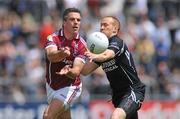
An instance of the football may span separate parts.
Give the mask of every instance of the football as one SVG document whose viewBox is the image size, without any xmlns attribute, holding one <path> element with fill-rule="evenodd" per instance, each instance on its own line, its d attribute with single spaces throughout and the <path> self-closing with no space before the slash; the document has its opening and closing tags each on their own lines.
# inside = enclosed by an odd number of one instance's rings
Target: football
<svg viewBox="0 0 180 119">
<path fill-rule="evenodd" d="M 87 36 L 87 48 L 88 48 L 90 52 L 97 54 L 99 54 L 103 52 L 108 48 L 109 42 L 108 38 L 107 37 L 104 33 L 100 32 L 94 32 L 90 34 Z"/>
</svg>

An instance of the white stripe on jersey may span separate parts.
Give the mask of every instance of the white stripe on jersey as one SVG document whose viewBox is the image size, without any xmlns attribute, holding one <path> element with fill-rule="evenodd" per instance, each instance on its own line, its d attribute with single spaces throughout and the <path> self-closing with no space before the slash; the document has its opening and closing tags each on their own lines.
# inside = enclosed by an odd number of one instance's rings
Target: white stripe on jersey
<svg viewBox="0 0 180 119">
<path fill-rule="evenodd" d="M 138 105 L 138 103 L 141 104 L 140 100 L 137 100 L 136 96 L 133 90 L 131 90 L 131 94 L 133 101 L 137 103 Z"/>
<path fill-rule="evenodd" d="M 49 72 L 49 81 L 50 79 L 49 85 L 51 85 L 51 80 L 52 82 L 51 75 L 51 61 L 49 64 L 49 70 L 48 68 Z"/>
<path fill-rule="evenodd" d="M 85 41 L 81 36 L 80 38 L 79 38 L 82 43 L 83 43 L 86 48 L 87 46 L 87 45 Z"/>
<path fill-rule="evenodd" d="M 136 97 L 135 93 L 131 90 L 131 95 L 133 100 L 136 102 Z"/>
<path fill-rule="evenodd" d="M 85 65 L 85 60 L 83 58 L 77 57 L 74 59 L 78 59 L 81 60 Z"/>
<path fill-rule="evenodd" d="M 56 48 L 58 47 L 54 44 L 52 44 L 45 47 L 45 49 L 46 49 L 50 47 L 56 47 Z"/>
<path fill-rule="evenodd" d="M 129 76 L 123 68 L 124 67 L 120 66 L 128 78 L 133 85 L 133 82 Z"/>
<path fill-rule="evenodd" d="M 121 53 L 117 56 L 120 56 L 124 51 L 124 42 L 123 45 L 120 51 L 119 50 L 117 54 L 120 52 Z"/>
</svg>

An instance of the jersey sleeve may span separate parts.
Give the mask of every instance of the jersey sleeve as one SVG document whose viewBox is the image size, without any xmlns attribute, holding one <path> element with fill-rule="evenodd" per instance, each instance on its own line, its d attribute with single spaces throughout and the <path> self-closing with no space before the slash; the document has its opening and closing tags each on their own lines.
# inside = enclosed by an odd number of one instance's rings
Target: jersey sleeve
<svg viewBox="0 0 180 119">
<path fill-rule="evenodd" d="M 124 50 L 124 44 L 122 40 L 114 38 L 115 39 L 111 39 L 109 43 L 108 49 L 113 50 L 116 55 L 118 54 L 118 55 L 122 53 Z"/>
<path fill-rule="evenodd" d="M 57 47 L 55 39 L 53 36 L 54 35 L 49 35 L 46 40 L 45 47 L 45 49 L 49 47 Z"/>
</svg>

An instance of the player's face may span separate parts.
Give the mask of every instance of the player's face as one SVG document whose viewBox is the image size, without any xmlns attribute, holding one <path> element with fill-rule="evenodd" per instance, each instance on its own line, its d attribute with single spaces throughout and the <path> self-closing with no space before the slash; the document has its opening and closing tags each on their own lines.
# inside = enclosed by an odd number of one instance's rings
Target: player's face
<svg viewBox="0 0 180 119">
<path fill-rule="evenodd" d="M 114 36 L 113 32 L 114 26 L 113 27 L 113 22 L 112 18 L 108 17 L 106 17 L 102 19 L 101 22 L 100 31 L 104 33 L 104 35 L 105 33 L 108 38 L 110 38 L 113 34 Z"/>
<path fill-rule="evenodd" d="M 75 12 L 72 12 L 68 14 L 66 21 L 64 21 L 63 26 L 64 24 L 64 29 L 70 33 L 71 34 L 78 33 L 80 28 L 81 18 L 80 14 Z"/>
</svg>

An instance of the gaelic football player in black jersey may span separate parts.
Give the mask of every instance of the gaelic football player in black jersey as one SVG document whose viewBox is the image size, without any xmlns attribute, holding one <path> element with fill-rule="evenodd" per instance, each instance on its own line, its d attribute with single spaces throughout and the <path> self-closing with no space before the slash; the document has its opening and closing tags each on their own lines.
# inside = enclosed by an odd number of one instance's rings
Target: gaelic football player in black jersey
<svg viewBox="0 0 180 119">
<path fill-rule="evenodd" d="M 110 86 L 112 90 L 112 101 L 115 108 L 111 116 L 111 119 L 138 119 L 138 113 L 137 111 L 139 110 L 144 99 L 145 93 L 145 86 L 140 80 L 136 71 L 136 70 L 132 56 L 123 40 L 118 37 L 118 33 L 120 29 L 120 23 L 118 19 L 112 16 L 106 16 L 101 19 L 101 24 L 100 31 L 104 33 L 108 37 L 109 41 L 109 45 L 107 50 L 104 52 L 100 54 L 94 54 L 90 52 L 86 52 L 86 55 L 89 57 L 90 61 L 86 63 L 81 73 L 81 74 L 86 75 L 90 74 L 92 72 L 100 66 L 102 66 L 103 70 L 104 70 L 110 83 Z"/>
</svg>

